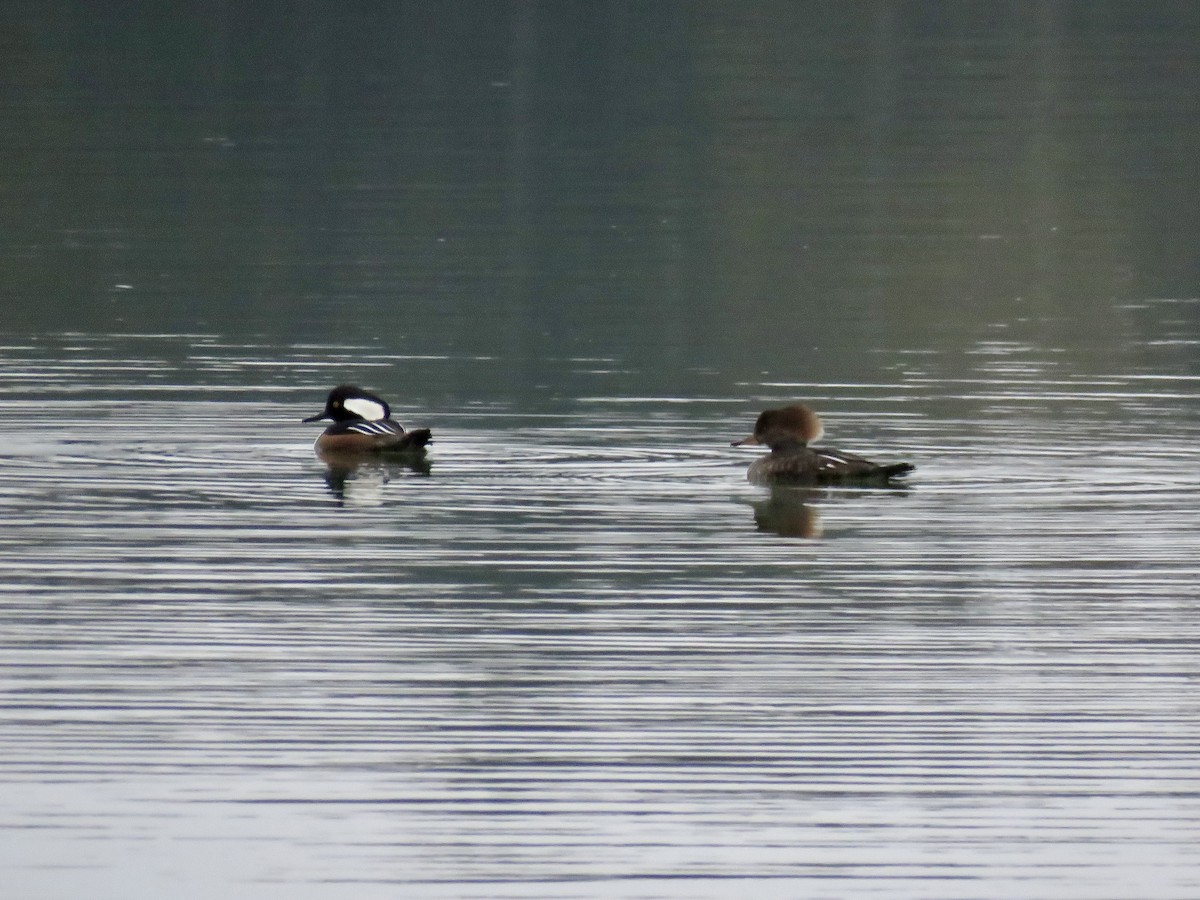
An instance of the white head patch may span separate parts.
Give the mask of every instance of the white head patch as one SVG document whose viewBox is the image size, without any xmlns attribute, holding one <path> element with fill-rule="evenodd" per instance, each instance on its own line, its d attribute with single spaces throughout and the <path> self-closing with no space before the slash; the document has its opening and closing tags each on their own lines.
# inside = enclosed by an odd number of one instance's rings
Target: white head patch
<svg viewBox="0 0 1200 900">
<path fill-rule="evenodd" d="M 343 405 L 345 409 L 369 421 L 377 421 L 385 418 L 387 412 L 384 406 L 375 401 L 359 397 L 352 397 L 345 400 Z"/>
</svg>

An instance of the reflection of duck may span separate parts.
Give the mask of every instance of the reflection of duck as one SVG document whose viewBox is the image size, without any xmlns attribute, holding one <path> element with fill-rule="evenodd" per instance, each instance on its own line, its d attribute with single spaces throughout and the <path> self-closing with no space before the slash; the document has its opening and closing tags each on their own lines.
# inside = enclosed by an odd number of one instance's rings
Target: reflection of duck
<svg viewBox="0 0 1200 900">
<path fill-rule="evenodd" d="M 766 499 L 753 501 L 754 519 L 758 530 L 771 532 L 786 537 L 816 539 L 823 537 L 823 528 L 820 511 L 808 502 L 820 496 L 822 492 L 801 487 L 782 486 L 773 488 Z"/>
<path fill-rule="evenodd" d="M 323 413 L 302 420 L 307 423 L 330 419 L 334 422 L 317 439 L 315 447 L 319 454 L 334 454 L 349 455 L 367 453 L 405 454 L 413 456 L 423 456 L 432 436 L 428 428 L 407 431 L 390 418 L 390 409 L 387 403 L 379 397 L 353 385 L 341 385 L 330 391 Z"/>
<path fill-rule="evenodd" d="M 376 505 L 382 502 L 382 488 L 394 478 L 405 474 L 428 475 L 432 469 L 424 454 L 395 455 L 329 452 L 318 449 L 318 455 L 327 465 L 324 477 L 327 487 L 340 503 L 358 506 Z"/>
<path fill-rule="evenodd" d="M 782 536 L 812 539 L 819 539 L 826 536 L 820 507 L 870 495 L 878 497 L 881 492 L 901 495 L 909 492 L 908 486 L 900 483 L 883 482 L 869 483 L 841 482 L 851 487 L 832 487 L 781 481 L 769 484 L 769 493 L 765 499 L 751 501 L 756 528 L 761 531 L 768 531 Z"/>
<path fill-rule="evenodd" d="M 752 436 L 733 442 L 732 446 L 767 445 L 771 452 L 757 460 L 748 468 L 747 476 L 750 481 L 758 483 L 786 482 L 804 484 L 833 483 L 886 484 L 893 478 L 903 476 L 913 471 L 916 467 L 908 463 L 879 464 L 852 453 L 826 448 L 809 447 L 808 443 L 821 437 L 824 427 L 815 412 L 800 403 L 765 411 L 757 418 Z"/>
</svg>

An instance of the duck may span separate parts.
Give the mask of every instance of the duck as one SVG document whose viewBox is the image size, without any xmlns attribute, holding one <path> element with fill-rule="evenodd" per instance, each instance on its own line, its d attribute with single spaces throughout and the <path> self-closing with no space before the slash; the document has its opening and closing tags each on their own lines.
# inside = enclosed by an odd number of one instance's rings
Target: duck
<svg viewBox="0 0 1200 900">
<path fill-rule="evenodd" d="M 334 387 L 328 394 L 324 410 L 320 413 L 302 420 L 305 424 L 329 419 L 333 421 L 316 440 L 314 447 L 319 454 L 345 454 L 378 453 L 423 455 L 432 438 L 429 428 L 420 428 L 407 431 L 392 419 L 389 405 L 380 397 L 356 385 L 345 384 Z"/>
<path fill-rule="evenodd" d="M 810 484 L 846 483 L 857 484 L 887 484 L 914 471 L 916 467 L 908 462 L 878 463 L 850 452 L 808 446 L 823 436 L 824 428 L 818 415 L 805 404 L 795 403 L 779 408 L 767 410 L 758 415 L 751 436 L 732 442 L 731 446 L 768 446 L 771 452 L 750 464 L 747 474 L 749 482 L 765 484 L 783 483 Z"/>
</svg>

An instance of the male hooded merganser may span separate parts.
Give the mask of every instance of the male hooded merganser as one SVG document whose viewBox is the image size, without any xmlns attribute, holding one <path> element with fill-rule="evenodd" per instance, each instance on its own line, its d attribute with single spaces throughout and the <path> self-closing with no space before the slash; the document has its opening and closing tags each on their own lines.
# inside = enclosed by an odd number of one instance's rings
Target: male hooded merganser
<svg viewBox="0 0 1200 900">
<path fill-rule="evenodd" d="M 324 411 L 320 414 L 301 420 L 306 423 L 329 419 L 334 421 L 317 439 L 314 447 L 321 453 L 357 453 L 361 452 L 422 453 L 431 439 L 431 432 L 427 427 L 406 432 L 402 426 L 390 418 L 390 408 L 383 399 L 354 385 L 339 385 L 329 393 Z"/>
<path fill-rule="evenodd" d="M 879 464 L 851 453 L 825 448 L 808 447 L 809 442 L 817 440 L 823 435 L 823 425 L 815 412 L 800 403 L 765 411 L 758 416 L 752 436 L 733 442 L 732 446 L 767 445 L 771 452 L 753 463 L 746 474 L 750 481 L 758 483 L 771 482 L 816 483 L 839 482 L 881 484 L 914 471 L 916 467 L 908 463 Z"/>
</svg>

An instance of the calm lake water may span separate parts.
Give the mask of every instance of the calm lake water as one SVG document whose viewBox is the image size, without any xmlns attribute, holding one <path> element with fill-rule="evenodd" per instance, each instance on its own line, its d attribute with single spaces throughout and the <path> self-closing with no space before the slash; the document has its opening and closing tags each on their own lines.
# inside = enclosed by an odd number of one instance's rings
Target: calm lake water
<svg viewBox="0 0 1200 900">
<path fill-rule="evenodd" d="M 651 10 L 551 11 L 524 3 L 369 10 L 250 13 L 216 4 L 107 14 L 70 1 L 4 12 L 6 116 L 0 226 L 0 856 L 5 898 L 336 897 L 1200 897 L 1200 308 L 1196 173 L 1188 140 L 1200 122 L 1200 15 L 1188 4 L 1041 4 L 1033 15 L 925 12 L 902 4 L 853 4 L 803 17 L 789 4 L 653 4 Z M 761 409 L 795 399 L 821 411 L 828 445 L 918 466 L 903 489 L 769 490 L 745 482 L 753 451 L 731 448 Z M 434 429 L 428 467 L 373 462 L 333 471 L 312 453 L 326 391 L 350 379 L 379 390 L 402 423 Z"/>
</svg>

